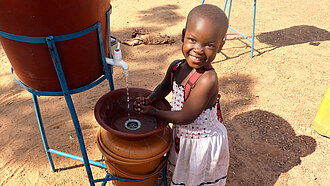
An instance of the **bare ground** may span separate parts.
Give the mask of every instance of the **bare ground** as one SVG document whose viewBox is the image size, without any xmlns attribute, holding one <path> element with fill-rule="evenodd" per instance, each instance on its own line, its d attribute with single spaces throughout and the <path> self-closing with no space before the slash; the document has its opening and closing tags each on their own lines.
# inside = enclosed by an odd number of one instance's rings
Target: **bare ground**
<svg viewBox="0 0 330 186">
<path fill-rule="evenodd" d="M 313 121 L 327 89 L 330 85 L 330 25 L 328 21 L 330 5 L 327 0 L 298 2 L 279 0 L 275 1 L 257 1 L 256 36 L 254 58 L 250 58 L 251 43 L 239 36 L 229 36 L 222 52 L 216 59 L 214 65 L 218 73 L 222 98 L 221 104 L 224 117 L 224 123 L 228 130 L 230 143 L 230 164 L 227 185 L 318 185 L 323 186 L 330 185 L 330 139 L 318 134 L 313 128 Z M 84 165 L 80 162 L 53 154 L 53 159 L 58 172 L 52 173 L 42 143 L 33 106 L 32 95 L 16 84 L 10 73 L 10 64 L 0 44 L 0 114 L 0 185 L 89 185 Z M 112 0 L 113 11 L 111 21 L 112 34 L 122 40 L 128 37 L 134 28 L 142 28 L 176 37 L 176 42 L 171 45 L 157 45 L 123 46 L 124 59 L 130 65 L 129 86 L 153 89 L 162 78 L 169 63 L 175 59 L 182 58 L 180 36 L 184 23 L 186 14 L 201 1 L 175 0 L 162 1 L 158 0 L 130 0 L 124 1 Z M 77 155 L 80 155 L 76 134 L 63 97 L 40 97 L 39 102 L 46 132 L 51 148 Z M 83 132 L 89 158 L 95 160 L 101 160 L 101 155 L 96 144 L 96 132 L 99 127 L 94 118 L 93 111 L 96 101 L 110 89 L 105 82 L 90 90 L 74 95 L 73 98 Z M 251 37 L 252 1 L 236 0 L 233 5 L 230 23 L 232 27 Z M 125 87 L 125 78 L 116 67 L 114 77 L 116 89 Z M 106 172 L 98 167 L 92 166 L 93 178 L 103 178 Z M 224 1 L 205 1 L 223 6 Z"/>
</svg>

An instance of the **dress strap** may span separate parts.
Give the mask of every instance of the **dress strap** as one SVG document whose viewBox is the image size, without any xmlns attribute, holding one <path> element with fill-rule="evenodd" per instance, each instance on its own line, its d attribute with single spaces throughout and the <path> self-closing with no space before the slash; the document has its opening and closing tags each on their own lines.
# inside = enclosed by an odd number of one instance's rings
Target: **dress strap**
<svg viewBox="0 0 330 186">
<path fill-rule="evenodd" d="M 190 94 L 191 90 L 196 83 L 196 82 L 205 71 L 214 69 L 211 64 L 208 65 L 201 68 L 197 69 L 196 70 L 192 76 L 189 79 L 185 87 L 184 94 L 184 103 L 187 100 Z M 223 118 L 221 113 L 220 102 L 221 95 L 219 94 L 218 94 L 216 103 L 217 107 L 217 113 L 218 119 L 221 123 L 223 120 Z"/>
<path fill-rule="evenodd" d="M 171 87 L 173 90 L 173 86 L 174 74 L 175 72 L 178 68 L 185 60 L 184 59 L 182 60 L 177 60 L 173 61 L 176 62 L 176 63 L 172 69 L 171 72 Z"/>
<path fill-rule="evenodd" d="M 193 74 L 189 79 L 185 87 L 185 93 L 184 100 L 185 102 L 188 98 L 190 94 L 191 89 L 193 88 L 197 81 L 204 72 L 210 70 L 214 69 L 210 63 L 209 65 L 201 67 L 202 68 L 196 69 L 196 70 Z"/>
<path fill-rule="evenodd" d="M 217 103 L 217 116 L 219 121 L 222 122 L 223 120 L 223 119 L 220 106 L 220 100 L 221 96 L 219 93 L 217 99 L 216 105 Z"/>
</svg>

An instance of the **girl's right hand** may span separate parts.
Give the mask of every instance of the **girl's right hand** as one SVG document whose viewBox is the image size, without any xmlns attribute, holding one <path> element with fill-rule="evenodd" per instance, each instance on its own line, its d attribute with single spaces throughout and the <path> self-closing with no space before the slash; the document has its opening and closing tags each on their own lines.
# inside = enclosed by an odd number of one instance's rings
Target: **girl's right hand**
<svg viewBox="0 0 330 186">
<path fill-rule="evenodd" d="M 135 106 L 146 105 L 150 105 L 151 104 L 149 99 L 146 97 L 136 97 L 134 104 Z"/>
<path fill-rule="evenodd" d="M 137 97 L 134 102 L 133 106 L 135 110 L 136 111 L 140 114 L 147 114 L 152 115 L 154 112 L 155 108 L 151 106 L 150 105 L 150 100 L 148 98 L 142 97 Z"/>
<path fill-rule="evenodd" d="M 148 105 L 136 105 L 138 106 L 134 106 L 135 111 L 136 111 L 140 114 L 154 115 L 157 109 L 152 106 Z"/>
</svg>

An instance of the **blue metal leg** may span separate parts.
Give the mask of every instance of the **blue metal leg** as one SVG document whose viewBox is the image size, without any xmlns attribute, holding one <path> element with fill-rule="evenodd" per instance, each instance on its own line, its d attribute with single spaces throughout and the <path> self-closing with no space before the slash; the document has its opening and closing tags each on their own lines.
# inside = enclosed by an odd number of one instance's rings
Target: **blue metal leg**
<svg viewBox="0 0 330 186">
<path fill-rule="evenodd" d="M 255 25 L 256 11 L 256 0 L 254 0 L 254 7 L 253 20 L 253 24 L 252 35 L 252 39 L 251 43 L 252 41 L 251 52 L 251 58 L 253 58 L 254 44 L 255 30 Z"/>
<path fill-rule="evenodd" d="M 163 176 L 162 174 L 163 178 L 164 186 L 167 186 L 167 175 L 166 177 L 167 173 L 167 163 L 163 169 Z"/>
<path fill-rule="evenodd" d="M 109 85 L 111 90 L 114 90 L 114 87 L 112 75 L 112 71 L 111 66 L 106 63 L 105 54 L 104 50 L 103 49 L 104 46 L 102 38 L 102 31 L 101 24 L 98 24 L 98 29 L 97 27 L 98 35 L 99 43 L 101 51 L 102 61 L 102 63 L 104 67 L 105 73 L 105 77 L 106 75 L 107 80 L 109 80 Z M 111 46 L 111 41 L 110 44 L 109 49 Z M 111 38 L 107 38 L 110 40 L 111 40 Z"/>
<path fill-rule="evenodd" d="M 105 186 L 107 182 L 107 180 L 105 181 L 103 181 L 101 185 L 101 186 Z M 104 179 L 110 178 L 109 177 L 109 175 L 107 173 L 106 176 Z"/>
<path fill-rule="evenodd" d="M 231 11 L 232 1 L 233 0 L 230 0 L 229 4 L 228 17 L 227 15 L 228 19 L 228 21 L 229 23 Z M 227 0 L 226 0 L 224 8 L 224 12 L 225 11 L 227 2 Z M 225 36 L 225 41 L 227 37 L 227 33 Z"/>
<path fill-rule="evenodd" d="M 66 94 L 65 92 L 65 97 L 67 105 L 69 109 L 72 119 L 76 132 L 81 151 L 85 166 L 88 176 L 90 183 L 90 185 L 94 185 L 92 173 L 91 171 L 89 162 L 83 138 L 83 135 L 80 126 L 79 122 L 70 94 Z"/>
<path fill-rule="evenodd" d="M 55 170 L 54 164 L 52 159 L 51 154 L 49 150 L 49 146 L 47 140 L 44 128 L 42 121 L 42 120 L 39 107 L 37 96 L 34 94 L 32 94 L 32 96 L 34 104 L 36 114 L 39 126 L 40 131 L 46 153 L 48 159 L 53 173 Z"/>
<path fill-rule="evenodd" d="M 95 186 L 94 181 L 90 167 L 90 165 L 88 159 L 82 133 L 77 115 L 74 106 L 70 93 L 69 89 L 67 85 L 63 70 L 60 61 L 56 47 L 54 39 L 52 36 L 50 36 L 46 38 L 46 40 L 47 44 L 54 64 L 57 75 L 59 79 L 64 96 L 71 115 L 72 120 L 75 128 L 82 155 L 87 173 L 89 179 L 90 185 Z"/>
<path fill-rule="evenodd" d="M 227 18 L 228 16 L 228 20 L 229 22 L 231 12 L 232 0 L 230 0 L 229 5 L 228 13 Z M 226 4 L 227 2 L 227 0 L 226 0 Z M 224 10 L 225 12 L 225 9 Z"/>
<path fill-rule="evenodd" d="M 111 91 L 114 90 L 113 75 L 112 77 L 113 71 L 113 66 L 108 65 L 105 61 L 105 55 L 102 55 L 102 59 L 103 65 L 105 69 L 105 75 L 107 78 L 109 82 L 109 86 Z M 111 10 L 107 12 L 107 19 L 108 37 L 108 53 L 109 58 L 112 58 L 111 49 L 112 44 L 111 39 L 110 22 L 110 14 L 112 13 L 112 9 L 109 9 Z M 99 32 L 98 35 L 100 40 L 100 37 L 102 40 L 102 31 L 101 27 L 98 28 Z M 100 42 L 99 42 L 100 44 L 102 43 Z M 102 49 L 101 52 L 102 54 Z"/>
<path fill-rule="evenodd" d="M 224 6 L 223 11 L 225 12 L 226 11 L 227 1 L 228 0 L 226 0 Z"/>
</svg>

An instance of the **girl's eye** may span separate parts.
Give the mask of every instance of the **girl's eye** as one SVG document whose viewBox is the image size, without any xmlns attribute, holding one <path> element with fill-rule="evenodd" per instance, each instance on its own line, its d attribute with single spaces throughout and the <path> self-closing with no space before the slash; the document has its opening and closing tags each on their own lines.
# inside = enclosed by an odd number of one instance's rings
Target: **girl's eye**
<svg viewBox="0 0 330 186">
<path fill-rule="evenodd" d="M 207 47 L 212 47 L 212 48 L 216 46 L 212 44 L 206 44 Z"/>
<path fill-rule="evenodd" d="M 195 42 L 196 40 L 192 38 L 188 38 L 189 41 L 191 42 Z"/>
</svg>

